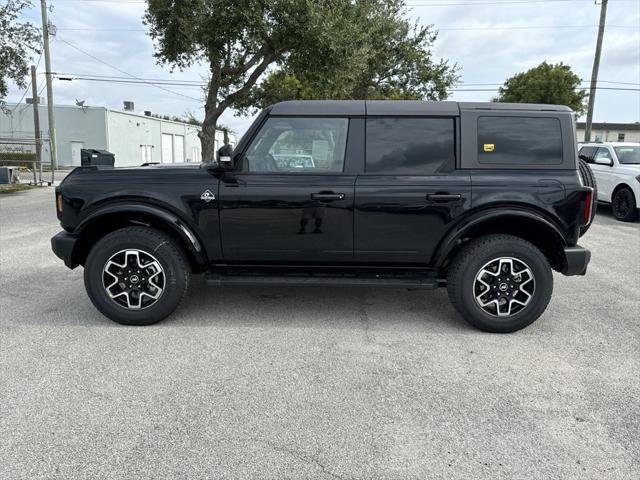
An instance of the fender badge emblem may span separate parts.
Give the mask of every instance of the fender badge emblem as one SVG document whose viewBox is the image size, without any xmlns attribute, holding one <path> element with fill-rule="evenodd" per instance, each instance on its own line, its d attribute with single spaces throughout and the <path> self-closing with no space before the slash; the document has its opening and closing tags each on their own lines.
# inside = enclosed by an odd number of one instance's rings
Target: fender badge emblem
<svg viewBox="0 0 640 480">
<path fill-rule="evenodd" d="M 215 196 L 211 191 L 207 189 L 202 194 L 200 198 L 206 202 L 208 203 L 213 200 L 215 200 Z"/>
</svg>

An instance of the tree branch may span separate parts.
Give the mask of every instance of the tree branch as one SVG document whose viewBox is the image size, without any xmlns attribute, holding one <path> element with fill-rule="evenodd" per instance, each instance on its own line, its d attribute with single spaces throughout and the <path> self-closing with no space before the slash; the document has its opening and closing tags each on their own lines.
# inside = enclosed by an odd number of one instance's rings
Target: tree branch
<svg viewBox="0 0 640 480">
<path fill-rule="evenodd" d="M 255 68 L 241 88 L 230 94 L 219 104 L 219 108 L 225 109 L 235 101 L 248 93 L 249 91 L 255 84 L 261 75 L 265 72 L 268 67 L 276 58 L 275 52 L 267 52 L 264 56 L 260 64 Z"/>
<path fill-rule="evenodd" d="M 265 53 L 264 49 L 262 49 L 256 53 L 250 58 L 248 62 L 242 64 L 235 67 L 223 67 L 221 71 L 222 75 L 226 75 L 231 76 L 245 73 L 258 63 L 259 60 L 263 57 Z"/>
</svg>

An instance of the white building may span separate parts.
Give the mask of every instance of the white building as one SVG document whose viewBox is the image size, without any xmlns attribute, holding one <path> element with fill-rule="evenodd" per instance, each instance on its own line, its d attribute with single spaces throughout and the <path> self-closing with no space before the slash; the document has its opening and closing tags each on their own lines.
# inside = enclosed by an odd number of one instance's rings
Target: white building
<svg viewBox="0 0 640 480">
<path fill-rule="evenodd" d="M 129 111 L 122 111 L 101 107 L 85 107 L 56 105 L 54 109 L 56 124 L 57 156 L 59 167 L 80 166 L 81 159 L 80 150 L 84 148 L 106 150 L 115 154 L 115 166 L 134 166 L 147 162 L 176 163 L 201 161 L 201 144 L 198 135 L 200 127 L 188 123 L 166 120 Z M 34 138 L 33 106 L 25 104 L 13 105 L 7 104 L 10 113 L 0 112 L 0 137 L 5 141 L 12 138 Z M 40 130 L 46 135 L 48 131 L 47 105 L 39 105 Z M 46 141 L 43 148 L 43 163 L 50 163 L 49 145 Z M 216 131 L 216 149 L 222 145 L 224 135 L 222 131 Z M 235 146 L 236 138 L 230 133 L 229 138 L 231 144 Z M 34 150 L 27 145 L 28 152 Z"/>
<path fill-rule="evenodd" d="M 608 142 L 640 142 L 640 122 L 632 123 L 617 123 L 593 122 L 592 126 L 591 141 Z M 585 129 L 586 125 L 585 122 L 577 122 L 577 138 L 578 142 L 584 141 Z"/>
</svg>

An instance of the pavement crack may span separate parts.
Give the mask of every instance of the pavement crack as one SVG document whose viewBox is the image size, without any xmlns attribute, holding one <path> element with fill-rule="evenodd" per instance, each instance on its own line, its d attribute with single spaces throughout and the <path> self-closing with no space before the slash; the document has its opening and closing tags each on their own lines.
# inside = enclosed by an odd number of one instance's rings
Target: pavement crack
<svg viewBox="0 0 640 480">
<path fill-rule="evenodd" d="M 266 445 L 273 450 L 283 453 L 285 453 L 307 464 L 314 465 L 320 469 L 322 473 L 332 478 L 340 480 L 353 480 L 353 477 L 344 477 L 330 470 L 328 466 L 319 461 L 315 456 L 306 454 L 306 453 L 293 449 L 276 445 L 268 441 L 262 440 L 255 440 Z"/>
</svg>

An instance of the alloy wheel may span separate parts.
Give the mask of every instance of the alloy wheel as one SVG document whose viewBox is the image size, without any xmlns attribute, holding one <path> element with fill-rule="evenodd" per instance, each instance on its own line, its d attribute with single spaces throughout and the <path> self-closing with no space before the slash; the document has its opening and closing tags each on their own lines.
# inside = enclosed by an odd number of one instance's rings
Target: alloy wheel
<svg viewBox="0 0 640 480">
<path fill-rule="evenodd" d="M 487 262 L 478 272 L 473 283 L 474 297 L 477 304 L 487 314 L 499 317 L 508 317 L 519 313 L 529 305 L 535 293 L 535 278 L 531 269 L 524 261 L 511 257 L 500 257 Z"/>
<path fill-rule="evenodd" d="M 102 274 L 103 286 L 109 298 L 119 305 L 128 309 L 137 310 L 147 308 L 155 304 L 162 295 L 165 288 L 166 278 L 163 267 L 157 259 L 149 253 L 138 249 L 126 249 L 118 252 L 111 256 L 105 264 Z"/>
</svg>

